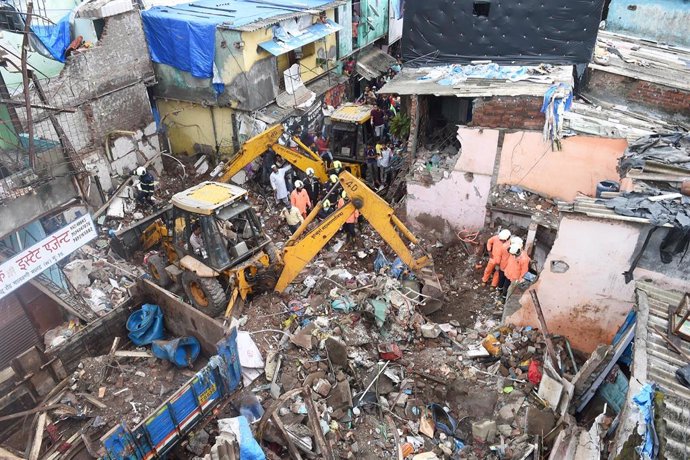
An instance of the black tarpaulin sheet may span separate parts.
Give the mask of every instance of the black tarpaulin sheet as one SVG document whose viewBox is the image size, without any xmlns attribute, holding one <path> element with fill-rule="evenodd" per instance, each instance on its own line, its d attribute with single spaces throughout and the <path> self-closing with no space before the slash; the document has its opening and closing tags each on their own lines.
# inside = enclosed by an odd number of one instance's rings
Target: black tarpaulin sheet
<svg viewBox="0 0 690 460">
<path fill-rule="evenodd" d="M 575 64 L 589 62 L 593 52 L 602 11 L 604 0 L 515 0 L 490 1 L 452 0 L 406 0 L 405 5 L 405 21 L 402 45 L 404 61 L 438 53 L 437 60 L 443 63 L 466 63 L 472 60 L 492 60 L 496 62 L 512 61 L 530 64 L 548 63 L 557 64 Z M 419 59 L 419 65 L 428 65 L 429 59 Z"/>
</svg>

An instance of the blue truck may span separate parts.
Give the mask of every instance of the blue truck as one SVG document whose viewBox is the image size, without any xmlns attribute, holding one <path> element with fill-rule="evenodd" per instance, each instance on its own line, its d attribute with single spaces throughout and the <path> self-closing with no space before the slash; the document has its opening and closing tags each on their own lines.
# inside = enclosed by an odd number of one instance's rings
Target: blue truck
<svg viewBox="0 0 690 460">
<path fill-rule="evenodd" d="M 219 407 L 241 384 L 241 369 L 236 342 L 237 330 L 233 328 L 226 328 L 222 324 L 197 310 L 169 292 L 146 280 L 138 280 L 130 290 L 131 297 L 126 302 L 87 326 L 55 351 L 56 358 L 60 359 L 68 372 L 74 372 L 83 356 L 99 356 L 107 352 L 115 337 L 126 337 L 125 323 L 132 312 L 138 310 L 144 302 L 158 305 L 162 309 L 165 329 L 173 337 L 193 336 L 198 339 L 203 354 L 209 361 L 165 401 L 134 427 L 128 427 L 123 423 L 115 426 L 100 438 L 100 454 L 102 459 L 152 459 L 169 458 L 172 451 L 184 437 L 204 420 L 213 416 L 214 409 Z"/>
<path fill-rule="evenodd" d="M 234 392 L 239 386 L 241 374 L 236 342 L 237 330 L 232 328 L 229 335 L 217 343 L 217 354 L 211 357 L 207 365 L 203 368 L 151 414 L 130 431 L 124 424 L 114 428 L 100 439 L 107 453 L 103 458 L 109 460 L 124 459 L 149 459 L 164 458 L 180 440 L 207 416 L 211 415 L 214 408 L 220 404 L 224 398 Z"/>
</svg>

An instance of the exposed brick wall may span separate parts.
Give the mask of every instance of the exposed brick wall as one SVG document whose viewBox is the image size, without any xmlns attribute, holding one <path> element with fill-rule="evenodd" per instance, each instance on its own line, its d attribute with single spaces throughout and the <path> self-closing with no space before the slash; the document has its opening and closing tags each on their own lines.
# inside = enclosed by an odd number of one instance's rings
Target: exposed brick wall
<svg viewBox="0 0 690 460">
<path fill-rule="evenodd" d="M 586 92 L 595 96 L 599 99 L 615 103 L 631 103 L 655 112 L 660 112 L 670 115 L 680 115 L 684 117 L 690 117 L 690 92 L 653 83 L 598 70 L 589 70 Z"/>
<path fill-rule="evenodd" d="M 493 128 L 540 130 L 543 128 L 544 118 L 540 111 L 543 99 L 535 96 L 513 96 L 509 97 L 499 96 L 494 97 L 476 98 L 473 102 L 471 126 Z"/>
<path fill-rule="evenodd" d="M 75 113 L 61 113 L 57 117 L 78 153 L 85 153 L 102 146 L 106 133 L 116 130 L 134 131 L 142 129 L 153 120 L 145 82 L 155 76 L 151 63 L 139 13 L 133 11 L 106 18 L 104 30 L 98 43 L 93 48 L 76 53 L 69 57 L 60 75 L 42 83 L 49 100 L 57 105 L 78 108 Z"/>
</svg>

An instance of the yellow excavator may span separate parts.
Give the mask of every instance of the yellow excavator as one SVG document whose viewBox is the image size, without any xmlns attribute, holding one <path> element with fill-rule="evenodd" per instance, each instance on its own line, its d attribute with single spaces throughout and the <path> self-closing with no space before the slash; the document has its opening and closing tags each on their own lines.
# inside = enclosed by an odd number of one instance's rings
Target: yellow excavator
<svg viewBox="0 0 690 460">
<path fill-rule="evenodd" d="M 339 184 L 349 197 L 349 202 L 308 230 L 321 209 L 320 201 L 279 252 L 261 227 L 260 221 L 247 197 L 247 191 L 235 185 L 215 182 L 205 182 L 174 195 L 169 207 L 126 230 L 117 233 L 110 245 L 116 253 L 125 258 L 132 257 L 136 252 L 160 248 L 158 252 L 145 260 L 151 277 L 159 285 L 166 288 L 174 284 L 181 285 L 193 305 L 214 318 L 224 312 L 228 318 L 238 298 L 246 299 L 248 295 L 272 289 L 280 293 L 295 279 L 302 270 L 337 233 L 356 209 L 364 217 L 408 267 L 413 271 L 424 285 L 424 298 L 435 303 L 439 303 L 442 292 L 428 256 L 414 257 L 407 243 L 417 244 L 418 240 L 395 215 L 393 209 L 363 182 L 344 170 L 339 176 Z"/>
<path fill-rule="evenodd" d="M 299 147 L 301 151 L 296 151 L 280 142 L 287 133 L 283 125 L 278 124 L 253 137 L 245 142 L 239 151 L 227 164 L 219 180 L 221 182 L 228 182 L 245 167 L 271 148 L 278 155 L 298 169 L 304 172 L 309 168 L 313 169 L 318 180 L 323 183 L 327 182 L 329 178 L 328 168 L 325 161 L 320 158 L 318 154 L 312 151 L 296 137 L 290 137 Z M 361 178 L 361 164 L 343 162 L 344 168 Z"/>
</svg>

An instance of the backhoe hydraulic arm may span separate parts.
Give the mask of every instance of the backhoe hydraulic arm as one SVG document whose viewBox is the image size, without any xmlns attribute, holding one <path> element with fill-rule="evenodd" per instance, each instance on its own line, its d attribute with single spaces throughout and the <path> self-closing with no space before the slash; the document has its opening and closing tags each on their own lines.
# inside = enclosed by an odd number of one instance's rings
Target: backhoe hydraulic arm
<svg viewBox="0 0 690 460">
<path fill-rule="evenodd" d="M 417 239 L 395 215 L 393 209 L 381 198 L 361 181 L 348 172 L 344 171 L 339 174 L 340 183 L 350 198 L 349 202 L 320 223 L 317 227 L 302 236 L 321 208 L 321 201 L 314 208 L 284 247 L 282 256 L 284 264 L 283 270 L 275 288 L 276 292 L 282 292 L 294 279 L 301 271 L 334 236 L 355 210 L 359 210 L 361 214 L 381 236 L 409 268 L 414 271 L 420 270 L 431 262 L 427 255 L 416 259 L 410 251 L 403 237 L 411 243 L 417 244 Z"/>
<path fill-rule="evenodd" d="M 284 131 L 283 126 L 278 124 L 255 136 L 245 142 L 239 152 L 231 159 L 219 181 L 227 183 L 233 177 L 245 167 L 269 149 L 273 151 L 295 167 L 303 171 L 310 167 L 314 169 L 315 175 L 320 181 L 325 182 L 328 180 L 327 169 L 325 164 L 319 157 L 306 146 L 297 139 L 295 139 L 298 145 L 305 153 L 298 152 L 291 149 L 278 143 L 279 138 L 283 135 Z"/>
</svg>

